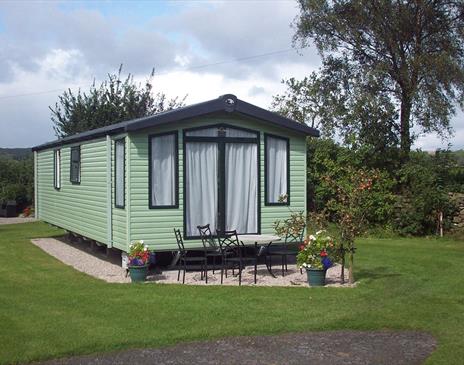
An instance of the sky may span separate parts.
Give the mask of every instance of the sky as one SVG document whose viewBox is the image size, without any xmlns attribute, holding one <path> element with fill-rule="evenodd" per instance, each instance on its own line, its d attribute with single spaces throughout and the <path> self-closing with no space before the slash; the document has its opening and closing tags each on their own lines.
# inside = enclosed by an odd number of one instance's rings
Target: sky
<svg viewBox="0 0 464 365">
<path fill-rule="evenodd" d="M 322 64 L 314 46 L 297 51 L 291 46 L 294 30 L 290 25 L 299 12 L 294 0 L 242 1 L 71 1 L 14 1 L 2 0 L 0 6 L 0 147 L 30 147 L 55 139 L 49 107 L 54 105 L 65 89 L 88 89 L 93 80 L 100 81 L 105 79 L 108 72 L 116 72 L 120 64 L 138 80 L 144 81 L 155 67 L 154 88 L 170 97 L 187 96 L 186 104 L 209 100 L 228 93 L 259 106 L 269 109 L 273 96 L 285 90 L 281 79 L 302 78 Z M 413 147 L 427 150 L 446 148 L 449 142 L 453 149 L 464 148 L 464 115 L 460 112 L 453 120 L 454 136 L 445 142 L 434 135 L 420 135 Z"/>
</svg>

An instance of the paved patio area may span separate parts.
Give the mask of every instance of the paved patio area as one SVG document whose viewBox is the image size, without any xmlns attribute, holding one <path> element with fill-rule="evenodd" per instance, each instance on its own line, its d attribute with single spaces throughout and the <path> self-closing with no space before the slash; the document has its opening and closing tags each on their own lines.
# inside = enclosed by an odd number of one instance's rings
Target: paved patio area
<svg viewBox="0 0 464 365">
<path fill-rule="evenodd" d="M 236 337 L 213 341 L 184 343 L 161 349 L 137 349 L 111 353 L 75 357 L 66 359 L 61 359 L 40 363 L 40 365 L 108 365 L 139 364 L 143 365 L 154 364 L 199 364 L 256 365 L 260 364 L 291 365 L 309 364 L 316 365 L 368 365 L 372 364 L 381 365 L 418 365 L 423 363 L 426 359 L 436 348 L 436 341 L 432 336 L 426 333 L 409 331 L 329 331 L 327 332 L 315 332 L 270 336 Z"/>
<path fill-rule="evenodd" d="M 113 255 L 107 257 L 101 252 L 91 252 L 88 243 L 72 243 L 64 237 L 60 239 L 50 238 L 32 239 L 31 242 L 52 256 L 80 271 L 99 279 L 112 283 L 131 283 L 130 278 L 126 276 L 126 270 L 120 266 L 120 257 Z M 257 286 L 285 286 L 304 287 L 308 286 L 305 272 L 301 273 L 295 264 L 289 264 L 287 273 L 282 278 L 280 265 L 276 264 L 272 269 L 277 278 L 272 277 L 264 264 L 258 266 L 257 275 Z M 186 273 L 185 284 L 190 285 L 220 285 L 220 269 L 214 272 L 210 269 L 208 273 L 208 284 L 201 277 L 199 271 L 191 271 Z M 183 282 L 177 280 L 178 270 L 161 270 L 157 269 L 155 273 L 150 273 L 147 279 L 147 283 L 178 284 Z M 335 286 L 340 287 L 351 287 L 346 283 L 342 285 L 340 280 L 341 266 L 337 265 L 327 271 L 327 287 Z M 247 267 L 242 273 L 242 286 L 254 286 L 254 267 Z M 228 270 L 228 278 L 224 277 L 224 285 L 238 285 L 239 277 Z M 349 276 L 345 268 L 345 279 Z M 182 281 L 182 271 L 180 279 Z"/>
</svg>

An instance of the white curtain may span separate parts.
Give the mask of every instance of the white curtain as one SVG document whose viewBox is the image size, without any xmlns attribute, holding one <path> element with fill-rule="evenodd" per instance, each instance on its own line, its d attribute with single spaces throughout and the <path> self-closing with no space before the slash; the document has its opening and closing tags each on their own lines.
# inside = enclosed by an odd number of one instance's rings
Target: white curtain
<svg viewBox="0 0 464 365">
<path fill-rule="evenodd" d="M 266 179 L 268 203 L 275 203 L 279 202 L 279 197 L 288 193 L 287 186 L 287 141 L 283 139 L 267 137 L 266 147 L 267 146 L 266 154 L 267 162 L 267 174 Z"/>
<path fill-rule="evenodd" d="M 115 203 L 117 206 L 124 207 L 124 175 L 125 175 L 124 171 L 125 165 L 124 161 L 125 157 L 125 140 L 123 139 L 115 142 L 115 154 L 116 158 L 115 165 L 116 170 L 115 173 Z"/>
<path fill-rule="evenodd" d="M 218 188 L 218 147 L 216 143 L 202 142 L 188 142 L 186 145 L 185 157 L 186 169 L 185 186 L 186 195 L 185 199 L 186 209 L 186 226 L 187 236 L 198 236 L 197 226 L 209 224 L 212 232 L 216 232 L 217 226 L 218 198 L 217 194 Z"/>
<path fill-rule="evenodd" d="M 175 155 L 176 157 L 175 135 L 171 134 L 169 135 L 159 136 L 153 137 L 151 141 L 152 185 L 152 190 L 151 202 L 153 206 L 166 206 L 175 205 L 176 195 L 175 197 L 176 187 L 176 183 L 175 179 L 176 173 Z"/>
<path fill-rule="evenodd" d="M 226 230 L 232 230 L 236 229 L 238 233 L 258 233 L 258 214 L 257 210 L 258 184 L 257 145 L 253 143 L 227 143 L 225 152 L 226 170 Z"/>
</svg>

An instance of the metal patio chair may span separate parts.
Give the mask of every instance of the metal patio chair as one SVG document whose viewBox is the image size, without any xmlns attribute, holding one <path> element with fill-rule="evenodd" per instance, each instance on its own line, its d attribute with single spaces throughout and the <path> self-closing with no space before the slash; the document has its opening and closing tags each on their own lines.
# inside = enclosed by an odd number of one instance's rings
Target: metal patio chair
<svg viewBox="0 0 464 365">
<path fill-rule="evenodd" d="M 174 229 L 175 234 L 180 256 L 179 255 L 178 268 L 178 276 L 177 280 L 179 281 L 180 277 L 180 272 L 183 268 L 183 278 L 182 283 L 185 284 L 185 274 L 187 270 L 187 263 L 199 263 L 201 271 L 201 280 L 203 280 L 203 274 L 205 277 L 205 282 L 208 283 L 207 268 L 207 261 L 206 257 L 202 256 L 201 257 L 195 256 L 188 256 L 189 252 L 185 247 L 183 241 L 182 235 L 179 229 Z"/>
<path fill-rule="evenodd" d="M 249 257 L 245 256 L 245 247 L 238 237 L 236 230 L 224 231 L 217 230 L 217 233 L 219 245 L 222 255 L 221 274 L 221 285 L 223 282 L 224 269 L 227 277 L 227 270 L 230 264 L 234 275 L 234 270 L 237 266 L 239 273 L 239 285 L 241 285 L 242 270 L 244 269 L 247 264 L 254 264 L 254 283 L 257 284 L 257 256 Z"/>
<path fill-rule="evenodd" d="M 288 262 L 288 256 L 296 256 L 298 253 L 296 246 L 303 243 L 304 239 L 304 234 L 305 230 L 304 228 L 299 232 L 291 232 L 287 231 L 284 242 L 280 245 L 276 246 L 271 246 L 268 250 L 267 255 L 270 256 L 269 264 L 272 269 L 272 256 L 281 256 L 281 270 L 283 277 L 288 270 L 287 264 Z"/>
<path fill-rule="evenodd" d="M 216 261 L 217 257 L 222 258 L 222 253 L 219 246 L 213 236 L 210 228 L 210 224 L 207 224 L 203 226 L 197 226 L 202 242 L 204 250 L 204 254 L 207 260 L 211 257 L 213 264 L 213 274 L 215 273 L 216 265 Z"/>
</svg>

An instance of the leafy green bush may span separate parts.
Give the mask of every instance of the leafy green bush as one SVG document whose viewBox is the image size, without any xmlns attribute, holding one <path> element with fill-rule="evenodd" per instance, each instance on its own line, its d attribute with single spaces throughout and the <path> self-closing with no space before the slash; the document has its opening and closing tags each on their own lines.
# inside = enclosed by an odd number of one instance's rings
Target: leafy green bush
<svg viewBox="0 0 464 365">
<path fill-rule="evenodd" d="M 399 187 L 399 194 L 397 197 L 393 222 L 394 229 L 401 234 L 408 235 L 423 235 L 436 233 L 439 211 L 443 212 L 445 228 L 449 228 L 455 208 L 448 194 L 451 186 L 447 178 L 448 156 L 438 153 L 434 157 L 422 152 L 416 152 L 411 154 L 410 160 L 398 171 Z"/>
<path fill-rule="evenodd" d="M 321 212 L 325 211 L 328 215 L 329 220 L 333 221 L 337 212 L 327 204 L 337 195 L 337 186 L 329 183 L 322 177 L 329 176 L 340 186 L 345 186 L 350 178 L 349 169 L 361 171 L 375 171 L 379 176 L 370 193 L 362 203 L 362 209 L 366 214 L 366 223 L 371 231 L 376 226 L 405 235 L 421 235 L 436 233 L 439 211 L 443 212 L 445 229 L 450 227 L 455 208 L 448 195 L 449 192 L 464 192 L 464 167 L 455 152 L 439 151 L 433 154 L 422 152 L 411 152 L 410 159 L 401 166 L 398 157 L 398 153 L 392 150 L 383 156 L 376 153 L 366 146 L 348 148 L 339 145 L 331 139 L 308 139 L 308 203 L 310 211 Z"/>
<path fill-rule="evenodd" d="M 334 141 L 321 139 L 322 140 L 311 140 L 308 144 L 308 195 L 312 200 L 309 208 L 315 211 L 327 210 L 329 217 L 333 217 L 337 213 L 326 204 L 337 194 L 337 187 L 332 184 L 328 183 L 324 177 L 329 176 L 341 186 L 348 184 L 352 176 L 350 167 L 359 170 L 374 171 L 378 178 L 376 184 L 372 186 L 370 193 L 363 202 L 362 208 L 365 212 L 369 225 L 380 225 L 384 226 L 389 224 L 394 210 L 395 198 L 393 192 L 395 188 L 396 182 L 387 171 L 366 167 L 364 153 L 354 150 L 339 146 Z"/>
<path fill-rule="evenodd" d="M 33 159 L 32 157 L 22 160 L 16 160 L 4 156 L 0 156 L 0 200 L 16 200 L 19 209 L 21 210 L 32 203 L 34 194 L 33 179 Z"/>
</svg>

